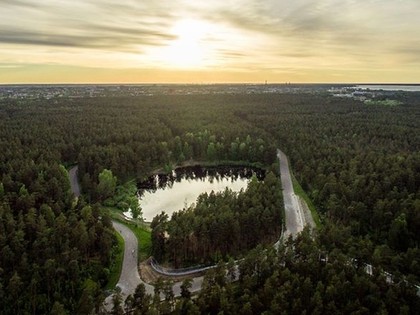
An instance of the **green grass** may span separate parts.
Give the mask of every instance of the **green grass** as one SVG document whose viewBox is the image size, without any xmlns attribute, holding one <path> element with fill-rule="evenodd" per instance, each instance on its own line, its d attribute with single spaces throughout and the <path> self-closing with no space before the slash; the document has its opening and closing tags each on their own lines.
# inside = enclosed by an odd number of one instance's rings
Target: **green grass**
<svg viewBox="0 0 420 315">
<path fill-rule="evenodd" d="M 135 222 L 131 222 L 125 219 L 120 209 L 109 207 L 105 209 L 107 209 L 112 219 L 121 223 L 131 229 L 137 238 L 138 242 L 139 261 L 143 261 L 149 257 L 151 253 L 151 232 L 149 227 L 145 224 L 140 222 L 141 221 Z"/>
<path fill-rule="evenodd" d="M 110 268 L 110 274 L 108 282 L 105 289 L 107 290 L 111 290 L 115 288 L 115 287 L 118 282 L 121 272 L 124 254 L 124 240 L 120 234 L 116 232 L 115 233 L 117 240 L 117 246 L 115 254 L 113 263 Z"/>
<path fill-rule="evenodd" d="M 318 229 L 322 224 L 318 213 L 314 205 L 295 177 L 296 176 L 292 175 L 292 179 L 294 191 L 297 195 L 304 199 L 304 200 L 307 204 L 311 212 L 314 221 Z"/>
<path fill-rule="evenodd" d="M 137 226 L 133 224 L 126 224 L 133 232 L 136 236 L 138 240 L 139 246 L 139 261 L 142 261 L 146 259 L 150 256 L 151 252 L 151 231 L 141 226 Z"/>
</svg>

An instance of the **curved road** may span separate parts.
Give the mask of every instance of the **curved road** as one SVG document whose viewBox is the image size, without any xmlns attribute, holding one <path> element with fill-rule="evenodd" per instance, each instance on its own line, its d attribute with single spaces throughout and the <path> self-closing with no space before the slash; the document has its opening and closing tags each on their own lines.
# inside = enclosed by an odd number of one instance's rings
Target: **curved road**
<svg viewBox="0 0 420 315">
<path fill-rule="evenodd" d="M 124 299 L 129 295 L 134 293 L 138 284 L 143 283 L 148 294 L 154 295 L 154 286 L 148 284 L 141 280 L 138 271 L 138 240 L 132 231 L 124 225 L 115 221 L 112 221 L 113 227 L 124 239 L 124 253 L 123 264 L 119 280 L 117 284 L 121 291 L 122 298 Z M 75 166 L 69 170 L 69 176 L 72 192 L 76 197 L 80 197 L 80 188 L 77 177 L 78 166 Z M 190 289 L 191 292 L 198 292 L 201 288 L 204 277 L 200 276 L 192 279 L 192 285 Z M 181 292 L 181 286 L 182 282 L 178 282 L 173 284 L 173 291 L 175 296 L 180 296 Z M 108 310 L 112 309 L 112 294 L 105 299 L 104 307 Z"/>
<path fill-rule="evenodd" d="M 133 293 L 138 285 L 142 282 L 145 286 L 147 294 L 153 294 L 154 290 L 154 287 L 142 281 L 139 275 L 138 270 L 138 241 L 135 235 L 129 228 L 122 224 L 114 221 L 112 223 L 115 230 L 123 237 L 124 241 L 124 252 L 123 263 L 121 272 L 119 280 L 116 286 L 120 288 L 121 297 L 125 300 L 127 296 Z M 105 306 L 107 310 L 112 310 L 112 301 L 113 295 L 111 295 L 106 298 L 105 302 Z"/>
<path fill-rule="evenodd" d="M 154 295 L 154 286 L 144 282 L 140 277 L 138 271 L 138 240 L 132 231 L 124 225 L 113 220 L 113 226 L 118 233 L 124 238 L 124 257 L 123 264 L 119 280 L 116 286 L 119 287 L 121 296 L 124 301 L 128 295 L 133 294 L 137 286 L 141 283 L 145 286 L 146 292 L 147 294 Z M 198 277 L 193 279 L 192 286 L 190 290 L 192 292 L 200 291 L 204 277 Z M 173 285 L 173 291 L 175 296 L 180 296 L 181 292 L 181 286 L 182 282 L 178 282 Z M 113 295 L 109 295 L 105 300 L 105 307 L 109 312 L 112 308 L 112 301 Z M 163 298 L 162 294 L 161 298 Z"/>
<path fill-rule="evenodd" d="M 138 284 L 143 283 L 148 294 L 154 295 L 154 286 L 148 284 L 141 280 L 138 271 L 138 242 L 133 232 L 126 226 L 113 220 L 113 226 L 118 233 L 124 238 L 124 257 L 123 264 L 119 280 L 117 285 L 121 290 L 121 295 L 124 300 L 128 295 L 133 294 Z M 280 150 L 276 151 L 280 162 L 280 171 L 283 194 L 285 213 L 285 223 L 286 229 L 282 237 L 287 237 L 290 235 L 295 236 L 302 231 L 306 223 L 304 216 L 297 197 L 294 193 L 287 156 Z M 69 170 L 69 174 L 72 191 L 76 197 L 80 196 L 80 189 L 77 178 L 77 173 L 78 167 L 76 166 Z M 191 292 L 196 292 L 200 290 L 203 282 L 203 277 L 192 278 L 192 283 Z M 183 282 L 178 282 L 173 285 L 173 291 L 175 296 L 180 296 L 181 291 L 180 287 Z M 112 294 L 105 299 L 105 306 L 107 310 L 112 309 Z"/>
</svg>

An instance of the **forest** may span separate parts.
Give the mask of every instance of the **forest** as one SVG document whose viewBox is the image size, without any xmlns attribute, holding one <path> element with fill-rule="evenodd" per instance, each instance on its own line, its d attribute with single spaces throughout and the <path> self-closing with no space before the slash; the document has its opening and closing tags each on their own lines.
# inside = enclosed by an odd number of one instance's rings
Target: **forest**
<svg viewBox="0 0 420 315">
<path fill-rule="evenodd" d="M 419 106 L 420 100 L 418 93 L 401 93 L 397 99 L 403 104 L 393 107 L 366 105 L 356 100 L 336 98 L 324 93 L 272 94 L 157 95 L 153 96 L 0 100 L 0 298 L 3 302 L 0 308 L 2 314 L 87 314 L 100 307 L 116 241 L 108 214 L 101 206 L 104 198 L 98 175 L 105 170 L 111 170 L 120 185 L 130 180 L 142 181 L 156 168 L 170 169 L 183 160 L 257 162 L 276 171 L 276 148 L 280 148 L 288 155 L 294 175 L 315 204 L 323 223 L 316 242 L 306 241 L 304 248 L 314 254 L 323 251 L 356 259 L 415 283 L 420 280 L 420 146 Z M 384 313 L 417 313 L 419 300 L 403 282 L 394 286 L 386 286 L 378 275 L 373 277 L 363 276 L 361 271 L 336 262 L 323 266 L 324 273 L 315 273 L 318 263 L 311 259 L 292 262 L 293 268 L 280 269 L 277 258 L 267 258 L 264 278 L 257 280 L 251 272 L 242 292 L 234 291 L 232 296 L 208 299 L 200 295 L 193 309 L 206 313 L 213 313 L 212 303 L 232 303 L 232 313 L 246 306 L 241 312 L 252 313 L 259 309 L 256 305 L 284 307 L 285 313 L 302 313 L 310 298 L 322 306 L 322 313 Z M 244 211 L 266 211 L 270 217 L 270 206 L 249 208 L 254 196 L 234 196 L 227 193 L 215 199 L 228 198 L 231 212 L 225 220 L 231 220 L 240 204 L 244 206 Z M 79 177 L 83 194 L 76 202 L 70 191 L 67 169 L 76 163 L 79 167 Z M 327 306 L 348 290 L 356 290 L 348 308 L 343 309 Z M 178 257 L 165 250 L 163 255 L 181 265 L 192 258 L 190 252 Z M 208 286 L 220 290 L 217 294 L 230 294 L 227 283 Z M 260 290 L 269 290 L 270 286 L 277 288 L 266 301 L 259 294 Z M 192 220 L 191 210 L 176 216 Z M 213 197 L 203 196 L 200 204 L 205 205 Z M 213 260 L 224 258 L 223 250 L 213 256 Z M 269 313 L 279 313 L 274 309 L 260 309 Z M 228 313 L 229 307 L 215 305 Z M 268 235 L 264 242 L 272 241 L 273 237 Z M 270 227 L 269 234 L 279 233 Z"/>
<path fill-rule="evenodd" d="M 327 232 L 322 231 L 316 236 L 312 235 L 307 228 L 295 240 L 289 238 L 277 252 L 273 247 L 259 246 L 248 253 L 238 264 L 239 276 L 237 280 L 234 264 L 218 264 L 217 267 L 207 272 L 201 291 L 193 298 L 189 290 L 192 282 L 187 279 L 182 282 L 180 298 L 174 298 L 170 281 L 160 281 L 155 284 L 155 297 L 145 294 L 144 284 L 140 284 L 132 295 L 123 301 L 116 295 L 111 314 L 134 314 L 138 315 L 159 314 L 250 314 L 372 314 L 416 314 L 420 307 L 420 300 L 415 290 L 404 282 L 398 285 L 389 285 L 384 275 L 379 272 L 370 276 L 359 266 L 351 264 L 344 252 L 336 248 L 330 251 L 323 250 L 322 239 Z M 164 295 L 164 301 L 156 298 L 158 292 Z"/>
</svg>

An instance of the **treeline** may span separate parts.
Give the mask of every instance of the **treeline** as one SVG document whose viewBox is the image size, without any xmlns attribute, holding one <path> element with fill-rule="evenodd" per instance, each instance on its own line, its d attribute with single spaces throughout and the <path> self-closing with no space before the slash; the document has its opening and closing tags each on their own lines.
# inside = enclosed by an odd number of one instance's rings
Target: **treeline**
<svg viewBox="0 0 420 315">
<path fill-rule="evenodd" d="M 122 302 L 117 296 L 112 314 L 174 314 L 298 314 L 417 314 L 420 307 L 420 297 L 416 294 L 417 289 L 405 281 L 399 281 L 389 285 L 382 270 L 376 270 L 369 276 L 362 267 L 352 262 L 340 249 L 326 250 L 322 241 L 325 237 L 322 230 L 314 239 L 306 229 L 301 235 L 294 240 L 290 239 L 277 251 L 271 247 L 264 248 L 260 246 L 250 251 L 238 264 L 239 277 L 234 264 L 221 264 L 206 273 L 202 288 L 195 298 L 190 297 L 191 280 L 185 280 L 181 286 L 181 296 L 175 299 L 172 289 L 172 283 L 159 280 L 155 285 L 155 294 L 163 294 L 165 300 L 147 295 L 143 285 L 139 285 L 134 294 Z"/>
<path fill-rule="evenodd" d="M 66 164 L 78 163 L 82 190 L 93 200 L 97 200 L 96 189 L 99 173 L 104 169 L 109 169 L 122 181 L 134 178 L 139 181 L 146 178 L 152 170 L 190 159 L 215 161 L 220 160 L 228 160 L 272 163 L 275 159 L 275 144 L 271 142 L 268 134 L 254 126 L 238 121 L 233 110 L 238 102 L 232 96 L 228 101 L 224 96 L 184 95 L 171 96 L 157 95 L 156 96 L 65 99 L 53 100 L 28 100 L 22 101 L 4 100 L 0 114 L 5 130 L 4 137 L 8 144 L 6 153 L 17 159 L 27 153 L 37 163 L 38 158 L 46 156 L 52 160 Z M 26 146 L 26 151 L 18 152 L 15 148 L 15 143 Z"/>
<path fill-rule="evenodd" d="M 196 203 L 189 208 L 173 213 L 170 221 L 164 212 L 154 218 L 151 224 L 152 232 L 152 254 L 160 262 L 168 261 L 176 268 L 193 264 L 207 264 L 216 263 L 220 260 L 226 260 L 230 257 L 236 257 L 255 247 L 259 244 L 268 244 L 276 242 L 279 238 L 282 229 L 284 209 L 279 179 L 270 171 L 263 181 L 258 181 L 256 177 L 252 178 L 246 190 L 235 193 L 228 189 L 220 193 L 205 193 L 199 196 Z"/>
<path fill-rule="evenodd" d="M 84 191 L 95 200 L 97 177 L 104 167 L 109 169 L 121 180 L 134 178 L 140 181 L 146 178 L 152 170 L 163 167 L 168 170 L 177 163 L 191 159 L 209 161 L 231 160 L 233 161 L 260 162 L 268 166 L 275 161 L 275 145 L 264 131 L 238 120 L 231 109 L 235 104 L 226 104 L 226 99 L 221 96 L 211 96 L 195 95 L 179 96 L 156 96 L 133 98 L 112 98 L 81 100 L 72 106 L 78 108 L 80 116 L 71 121 L 73 134 L 67 152 L 77 150 L 77 154 L 73 158 L 79 165 L 81 184 Z M 235 103 L 235 97 L 230 100 Z"/>
<path fill-rule="evenodd" d="M 146 178 L 152 169 L 162 167 L 169 172 L 175 164 L 188 160 L 209 161 L 242 161 L 247 163 L 258 162 L 270 165 L 274 160 L 272 153 L 276 151 L 261 138 L 253 139 L 249 134 L 244 138 L 237 137 L 228 140 L 224 137 L 219 138 L 207 130 L 196 132 L 186 132 L 178 136 L 170 136 L 164 141 L 158 141 L 150 140 L 141 144 L 125 143 L 118 146 L 112 145 L 105 148 L 99 148 L 94 145 L 81 152 L 79 156 L 79 169 L 82 175 L 81 182 L 83 187 L 94 200 L 97 196 L 96 182 L 97 174 L 101 169 L 101 165 L 107 165 L 122 179 L 135 176 L 138 181 Z M 147 153 L 147 157 L 141 156 Z"/>
</svg>

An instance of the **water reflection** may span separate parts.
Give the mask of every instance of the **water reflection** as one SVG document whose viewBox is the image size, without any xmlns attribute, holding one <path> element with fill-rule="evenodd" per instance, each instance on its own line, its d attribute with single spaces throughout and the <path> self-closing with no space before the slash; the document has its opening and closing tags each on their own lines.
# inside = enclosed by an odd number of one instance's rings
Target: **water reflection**
<svg viewBox="0 0 420 315">
<path fill-rule="evenodd" d="M 249 181 L 254 173 L 260 181 L 264 176 L 264 171 L 259 169 L 240 167 L 227 167 L 207 168 L 195 166 L 191 167 L 178 168 L 170 174 L 161 174 L 150 177 L 148 180 L 139 184 L 139 201 L 142 209 L 143 217 L 146 222 L 152 221 L 153 217 L 163 211 L 170 215 L 174 212 L 187 207 L 194 203 L 199 195 L 205 192 L 209 193 L 213 191 L 217 192 L 224 191 L 227 187 L 234 191 L 239 191 L 246 188 Z"/>
</svg>

